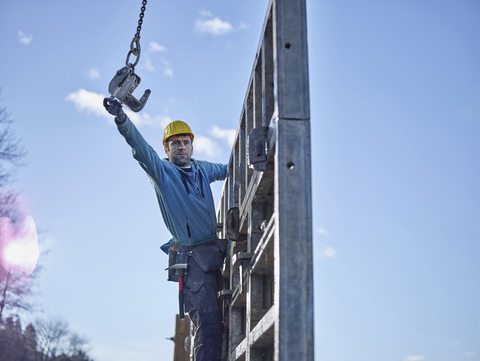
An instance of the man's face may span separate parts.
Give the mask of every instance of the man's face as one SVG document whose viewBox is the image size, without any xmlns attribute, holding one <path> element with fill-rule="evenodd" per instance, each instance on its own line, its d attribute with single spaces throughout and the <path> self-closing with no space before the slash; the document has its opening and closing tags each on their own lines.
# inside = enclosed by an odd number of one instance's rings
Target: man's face
<svg viewBox="0 0 480 361">
<path fill-rule="evenodd" d="M 170 137 L 164 149 L 169 161 L 180 167 L 186 167 L 190 166 L 190 160 L 193 153 L 193 147 L 190 136 L 181 135 Z"/>
</svg>

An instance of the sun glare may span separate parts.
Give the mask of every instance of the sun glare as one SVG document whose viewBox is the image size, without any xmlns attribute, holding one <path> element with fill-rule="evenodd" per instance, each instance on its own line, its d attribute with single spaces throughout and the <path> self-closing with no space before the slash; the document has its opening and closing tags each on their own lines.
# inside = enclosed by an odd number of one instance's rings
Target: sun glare
<svg viewBox="0 0 480 361">
<path fill-rule="evenodd" d="M 10 244 L 5 250 L 5 258 L 11 265 L 18 266 L 22 266 L 27 265 L 36 264 L 38 259 L 39 253 L 38 245 L 32 244 L 33 243 L 28 244 L 23 240 Z"/>
<path fill-rule="evenodd" d="M 23 225 L 10 234 L 10 238 L 4 242 L 5 247 L 3 250 L 3 255 L 4 265 L 8 271 L 20 271 L 26 276 L 32 273 L 36 266 L 39 255 L 38 238 L 35 224 L 32 217 L 28 215 L 23 222 Z"/>
</svg>

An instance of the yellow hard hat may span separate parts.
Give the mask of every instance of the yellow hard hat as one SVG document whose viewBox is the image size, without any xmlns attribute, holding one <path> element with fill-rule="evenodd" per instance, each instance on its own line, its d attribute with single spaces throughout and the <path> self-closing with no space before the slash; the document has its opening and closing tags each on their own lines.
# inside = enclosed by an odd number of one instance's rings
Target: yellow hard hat
<svg viewBox="0 0 480 361">
<path fill-rule="evenodd" d="M 193 143 L 194 137 L 194 136 L 189 126 L 184 122 L 179 120 L 176 120 L 168 124 L 164 130 L 163 141 L 163 145 L 166 146 L 166 140 L 170 137 L 179 134 L 189 134 L 191 137 Z"/>
</svg>

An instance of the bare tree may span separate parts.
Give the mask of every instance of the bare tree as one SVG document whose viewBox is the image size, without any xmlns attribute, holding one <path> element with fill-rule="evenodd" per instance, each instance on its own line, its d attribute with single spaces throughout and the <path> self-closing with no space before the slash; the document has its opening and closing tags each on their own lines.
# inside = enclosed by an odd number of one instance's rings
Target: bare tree
<svg viewBox="0 0 480 361">
<path fill-rule="evenodd" d="M 23 361 L 27 355 L 28 351 L 25 347 L 23 342 L 23 338 L 21 325 L 19 317 L 9 317 L 1 324 L 0 335 L 0 361 Z"/>
<path fill-rule="evenodd" d="M 36 356 L 37 344 L 36 337 L 36 333 L 35 329 L 32 324 L 29 324 L 26 328 L 23 334 L 24 347 L 28 356 L 28 357 L 25 359 L 34 361 L 37 357 Z"/>
<path fill-rule="evenodd" d="M 36 336 L 37 350 L 40 356 L 39 360 L 44 361 L 50 358 L 54 359 L 66 349 L 69 332 L 68 323 L 64 320 L 60 318 L 53 318 L 49 320 L 37 319 L 33 327 L 35 328 Z"/>
<path fill-rule="evenodd" d="M 13 120 L 6 108 L 0 106 L 0 219 L 7 219 L 10 224 L 14 226 L 22 221 L 24 217 L 17 192 L 13 190 L 2 188 L 12 180 L 15 173 L 19 166 L 23 165 L 22 161 L 26 153 L 20 142 L 14 133 L 12 127 Z M 32 297 L 34 293 L 34 286 L 39 269 L 35 271 L 30 278 L 22 280 L 22 275 L 13 272 L 1 263 L 2 256 L 0 259 L 0 323 L 5 311 L 10 310 L 31 310 L 32 306 Z M 0 246 L 2 246 L 2 236 L 0 233 Z M 0 247 L 1 253 L 4 247 Z"/>
<path fill-rule="evenodd" d="M 86 352 L 87 352 L 86 348 L 88 343 L 88 341 L 86 337 L 82 336 L 75 332 L 72 332 L 69 338 L 69 342 L 67 350 L 67 354 L 71 357 L 77 358 L 80 360 L 82 356 L 86 358 Z"/>
<path fill-rule="evenodd" d="M 38 264 L 32 274 L 27 277 L 22 273 L 11 269 L 5 264 L 2 263 L 2 257 L 0 257 L 0 323 L 5 312 L 7 313 L 14 314 L 21 310 L 26 311 L 33 311 L 35 307 L 35 296 L 39 293 L 37 288 L 38 278 L 42 268 L 41 264 Z M 0 220 L 6 220 L 13 228 L 24 220 L 25 215 L 19 200 L 18 194 L 13 190 L 4 190 L 0 189 Z M 4 251 L 5 244 L 2 243 L 2 235 L 0 231 L 0 252 Z M 42 258 L 48 253 L 43 251 Z"/>
<path fill-rule="evenodd" d="M 4 256 L 0 255 L 0 361 L 91 361 L 85 348 L 87 344 L 86 338 L 70 331 L 67 322 L 60 318 L 44 319 L 37 319 L 34 325 L 29 324 L 23 333 L 17 312 L 22 311 L 33 311 L 37 305 L 35 297 L 38 292 L 37 283 L 42 266 L 38 264 L 33 272 L 28 277 L 22 272 L 16 271 L 8 266 L 8 262 L 2 263 Z M 10 189 L 2 188 L 13 180 L 18 167 L 22 166 L 26 152 L 12 129 L 13 121 L 10 114 L 5 107 L 0 107 L 0 253 L 8 242 L 8 237 L 2 234 L 3 226 L 14 229 L 18 225 L 22 224 L 26 216 L 17 192 Z M 49 252 L 42 251 L 41 258 Z"/>
<path fill-rule="evenodd" d="M 10 114 L 5 107 L 0 107 L 0 187 L 3 187 L 11 181 L 18 167 L 23 165 L 23 160 L 26 154 L 25 150 L 21 144 L 21 140 L 16 136 L 11 126 L 13 120 Z"/>
<path fill-rule="evenodd" d="M 8 317 L 4 322 L 0 323 L 0 361 L 92 361 L 88 355 L 87 342 L 86 338 L 70 330 L 67 322 L 61 318 L 37 319 L 34 324 L 29 324 L 23 332 L 19 317 Z"/>
<path fill-rule="evenodd" d="M 15 190 L 6 188 L 2 190 L 0 187 L 0 217 L 4 217 L 9 218 L 11 223 L 15 225 L 22 221 L 25 217 L 21 207 L 19 195 Z"/>
<path fill-rule="evenodd" d="M 77 333 L 70 331 L 67 322 L 61 318 L 52 318 L 47 320 L 43 319 L 37 319 L 33 327 L 35 332 L 36 361 L 48 361 L 52 360 L 59 361 L 90 361 L 88 356 L 86 347 L 87 343 L 87 339 Z"/>
<path fill-rule="evenodd" d="M 33 312 L 37 305 L 35 297 L 39 292 L 37 287 L 39 275 L 42 267 L 39 264 L 32 273 L 27 278 L 22 274 L 11 271 L 7 271 L 2 267 L 0 267 L 0 323 L 2 322 L 2 318 L 5 313 L 10 314 L 15 314 L 21 311 Z"/>
</svg>

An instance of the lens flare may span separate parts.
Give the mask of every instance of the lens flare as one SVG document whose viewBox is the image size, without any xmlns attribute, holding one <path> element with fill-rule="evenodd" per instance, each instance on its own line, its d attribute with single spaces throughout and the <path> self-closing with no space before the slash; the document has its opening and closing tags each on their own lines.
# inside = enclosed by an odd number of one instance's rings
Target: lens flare
<svg viewBox="0 0 480 361">
<path fill-rule="evenodd" d="M 0 218 L 0 263 L 5 270 L 10 273 L 20 273 L 26 276 L 31 275 L 37 264 L 39 255 L 38 238 L 35 223 L 31 216 L 27 215 L 24 220 L 13 226 L 9 218 L 4 217 Z"/>
</svg>

